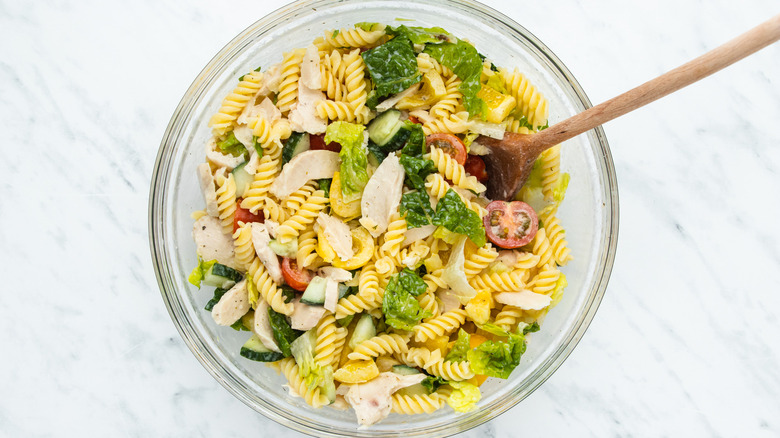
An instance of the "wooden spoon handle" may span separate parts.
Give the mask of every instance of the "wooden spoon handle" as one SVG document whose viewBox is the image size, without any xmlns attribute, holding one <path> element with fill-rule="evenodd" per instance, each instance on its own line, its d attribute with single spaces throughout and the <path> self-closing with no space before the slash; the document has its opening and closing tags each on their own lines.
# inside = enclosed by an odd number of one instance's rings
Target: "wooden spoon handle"
<svg viewBox="0 0 780 438">
<path fill-rule="evenodd" d="M 562 142 L 654 101 L 708 76 L 775 42 L 780 40 L 780 15 L 777 15 L 747 32 L 689 62 L 622 94 L 550 127 L 532 136 L 533 147 L 540 152 L 545 149 Z"/>
</svg>

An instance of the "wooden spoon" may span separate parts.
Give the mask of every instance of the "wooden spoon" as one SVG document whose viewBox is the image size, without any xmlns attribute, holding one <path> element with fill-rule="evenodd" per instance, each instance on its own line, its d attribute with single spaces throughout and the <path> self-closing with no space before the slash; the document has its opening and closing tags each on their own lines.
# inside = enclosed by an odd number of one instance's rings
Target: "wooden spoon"
<svg viewBox="0 0 780 438">
<path fill-rule="evenodd" d="M 728 66 L 780 39 L 780 14 L 764 23 L 695 59 L 631 90 L 554 125 L 537 133 L 525 135 L 507 132 L 502 141 L 481 135 L 476 141 L 490 149 L 491 153 L 483 157 L 490 176 L 487 187 L 487 196 L 491 199 L 509 200 L 517 193 L 526 180 L 539 154 L 551 147 L 676 91 Z"/>
</svg>

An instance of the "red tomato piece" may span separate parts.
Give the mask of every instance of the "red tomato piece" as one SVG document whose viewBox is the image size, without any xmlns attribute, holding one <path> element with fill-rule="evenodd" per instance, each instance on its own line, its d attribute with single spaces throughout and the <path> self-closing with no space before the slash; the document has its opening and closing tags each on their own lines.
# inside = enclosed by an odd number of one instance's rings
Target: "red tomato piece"
<svg viewBox="0 0 780 438">
<path fill-rule="evenodd" d="M 282 268 L 282 274 L 285 281 L 292 288 L 299 291 L 304 291 L 313 277 L 312 271 L 305 269 L 299 269 L 296 260 L 291 258 L 283 257 Z"/>
<path fill-rule="evenodd" d="M 340 144 L 336 142 L 332 142 L 325 144 L 324 140 L 325 134 L 311 135 L 311 133 L 309 137 L 310 141 L 310 150 L 327 150 L 335 152 L 340 152 L 341 148 Z"/>
<path fill-rule="evenodd" d="M 509 202 L 497 200 L 488 204 L 486 208 L 488 212 L 483 219 L 488 239 L 496 245 L 502 248 L 509 249 L 517 248 L 527 244 L 533 239 L 538 229 L 538 217 L 532 207 L 521 201 L 515 201 Z"/>
<path fill-rule="evenodd" d="M 446 153 L 453 157 L 457 163 L 462 165 L 466 162 L 467 154 L 466 149 L 462 141 L 456 135 L 442 133 L 428 135 L 426 138 L 426 144 L 429 146 L 435 146 L 441 149 Z"/>
<path fill-rule="evenodd" d="M 487 181 L 488 177 L 486 170 L 485 164 L 482 158 L 478 156 L 474 155 L 469 155 L 464 165 L 465 170 L 471 175 L 477 178 L 478 182 L 483 182 Z"/>
<path fill-rule="evenodd" d="M 258 212 L 257 214 L 251 212 L 247 209 L 241 208 L 240 205 L 243 199 L 241 198 L 237 198 L 236 203 L 236 210 L 234 214 L 234 218 L 233 231 L 235 232 L 239 227 L 239 222 L 248 223 L 253 222 L 257 222 L 264 223 L 264 216 L 262 212 Z"/>
<path fill-rule="evenodd" d="M 412 123 L 417 124 L 422 124 L 417 117 L 413 116 L 408 116 L 408 120 Z"/>
</svg>

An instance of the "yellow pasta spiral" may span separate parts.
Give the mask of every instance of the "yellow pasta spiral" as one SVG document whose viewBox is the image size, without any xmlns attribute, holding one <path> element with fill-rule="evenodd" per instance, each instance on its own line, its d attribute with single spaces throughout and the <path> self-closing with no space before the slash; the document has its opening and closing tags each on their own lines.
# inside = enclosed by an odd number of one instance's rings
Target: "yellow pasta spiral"
<svg viewBox="0 0 780 438">
<path fill-rule="evenodd" d="M 282 243 L 286 243 L 298 237 L 299 233 L 305 229 L 308 225 L 312 224 L 315 219 L 328 203 L 328 199 L 323 190 L 317 190 L 310 195 L 305 202 L 294 215 L 281 224 L 277 230 L 277 239 Z"/>
<path fill-rule="evenodd" d="M 528 283 L 527 288 L 536 293 L 548 295 L 552 293 L 561 274 L 561 272 L 555 267 L 553 263 L 550 263 L 542 268 L 532 280 Z"/>
<path fill-rule="evenodd" d="M 505 330 L 510 330 L 516 326 L 523 314 L 522 309 L 516 307 L 505 305 L 497 315 L 496 315 L 494 323 Z"/>
<path fill-rule="evenodd" d="M 275 311 L 289 316 L 293 313 L 294 307 L 292 303 L 287 303 L 281 289 L 280 290 L 265 268 L 259 258 L 256 257 L 249 266 L 248 273 L 251 276 L 257 290 L 270 307 Z"/>
<path fill-rule="evenodd" d="M 290 216 L 294 215 L 312 194 L 314 192 L 318 189 L 318 183 L 312 179 L 303 186 L 288 196 L 281 204 L 281 205 Z"/>
<path fill-rule="evenodd" d="M 359 28 L 346 28 L 336 31 L 326 31 L 324 37 L 325 41 L 332 47 L 337 48 L 358 48 L 371 46 L 378 42 L 385 34 L 384 29 L 379 29 L 367 31 Z"/>
<path fill-rule="evenodd" d="M 440 118 L 434 118 L 433 120 L 423 123 L 423 130 L 426 135 L 437 133 L 459 134 L 467 131 L 471 125 L 469 121 L 469 115 L 467 111 L 459 111 Z"/>
<path fill-rule="evenodd" d="M 530 270 L 537 267 L 539 264 L 540 257 L 532 252 L 522 252 L 516 251 L 517 259 L 514 265 L 514 269 L 519 269 Z"/>
<path fill-rule="evenodd" d="M 418 297 L 418 301 L 422 309 L 431 312 L 432 316 L 437 316 L 439 313 L 439 307 L 438 302 L 435 295 L 433 291 L 429 290 L 422 294 Z"/>
<path fill-rule="evenodd" d="M 307 268 L 315 264 L 318 257 L 316 250 L 317 242 L 316 233 L 312 227 L 308 227 L 298 238 L 298 250 L 296 254 L 297 266 Z"/>
<path fill-rule="evenodd" d="M 451 333 L 458 329 L 465 321 L 467 312 L 463 309 L 457 309 L 442 314 L 414 327 L 415 340 L 419 342 L 424 342 L 429 339 Z"/>
<path fill-rule="evenodd" d="M 422 52 L 417 55 L 418 70 L 423 74 L 431 70 L 435 71 L 444 78 L 448 78 L 453 76 L 453 72 L 447 67 L 442 65 L 435 59 L 431 57 L 426 53 Z"/>
<path fill-rule="evenodd" d="M 401 248 L 405 233 L 407 229 L 407 224 L 404 218 L 401 217 L 399 213 L 395 212 L 391 217 L 387 230 L 383 236 L 384 241 L 379 248 L 380 252 L 383 256 L 387 255 L 392 257 L 398 254 Z"/>
<path fill-rule="evenodd" d="M 536 267 L 542 267 L 551 262 L 553 258 L 553 251 L 548 239 L 546 231 L 544 228 L 540 228 L 537 232 L 533 240 L 533 253 L 539 257 L 539 261 Z"/>
<path fill-rule="evenodd" d="M 279 91 L 277 98 L 276 106 L 283 112 L 289 111 L 292 105 L 297 101 L 298 91 L 298 81 L 300 77 L 300 68 L 306 50 L 301 48 L 283 54 L 282 68 L 281 73 L 281 81 L 279 87 Z"/>
<path fill-rule="evenodd" d="M 373 264 L 368 264 L 362 268 L 359 276 L 358 293 L 343 298 L 338 301 L 336 312 L 336 318 L 339 319 L 353 314 L 378 308 L 382 304 L 383 294 L 383 290 L 379 286 L 379 277 Z"/>
<path fill-rule="evenodd" d="M 547 101 L 544 97 L 516 67 L 511 73 L 504 69 L 500 69 L 499 72 L 508 91 L 516 99 L 517 105 L 517 110 L 526 117 L 529 123 L 535 128 L 543 125 L 547 122 L 548 114 L 548 105 Z"/>
<path fill-rule="evenodd" d="M 446 399 L 438 393 L 426 394 L 415 394 L 409 395 L 397 392 L 392 395 L 392 412 L 405 415 L 424 414 L 430 414 L 444 406 Z"/>
<path fill-rule="evenodd" d="M 355 49 L 347 55 L 344 59 L 346 65 L 344 81 L 345 81 L 347 93 L 346 100 L 351 106 L 353 110 L 356 114 L 363 114 L 367 98 L 365 75 L 365 64 L 359 50 Z"/>
<path fill-rule="evenodd" d="M 353 352 L 348 355 L 349 360 L 369 360 L 382 355 L 393 354 L 393 353 L 402 354 L 408 352 L 408 336 L 402 336 L 398 334 L 382 334 L 369 339 L 357 345 Z"/>
<path fill-rule="evenodd" d="M 323 394 L 321 394 L 319 387 L 310 388 L 303 379 L 300 374 L 298 365 L 295 362 L 294 358 L 285 358 L 280 361 L 280 368 L 282 373 L 286 378 L 291 389 L 293 390 L 310 405 L 317 408 L 327 405 L 329 402 L 328 398 Z"/>
<path fill-rule="evenodd" d="M 282 151 L 282 147 L 281 140 L 289 138 L 292 132 L 290 122 L 286 119 L 280 119 L 270 124 L 263 116 L 249 120 L 248 126 L 253 130 L 253 134 L 262 147 L 264 152 L 264 156 L 268 156 L 275 161 L 279 161 Z"/>
<path fill-rule="evenodd" d="M 287 213 L 281 205 L 278 204 L 274 198 L 269 196 L 264 199 L 262 210 L 265 219 L 273 221 L 277 223 L 283 223 L 288 217 Z"/>
<path fill-rule="evenodd" d="M 457 186 L 463 189 L 470 190 L 479 193 L 484 192 L 486 188 L 473 176 L 467 174 L 463 166 L 458 163 L 454 158 L 437 147 L 432 146 L 430 154 L 428 154 L 429 158 L 433 161 L 437 168 L 439 173 L 451 181 Z"/>
<path fill-rule="evenodd" d="M 437 349 L 432 351 L 425 348 L 410 348 L 406 355 L 401 356 L 407 365 L 416 366 L 423 368 L 429 373 L 446 380 L 455 381 L 461 381 L 471 379 L 475 374 L 471 369 L 468 361 L 457 362 L 445 361 L 442 356 L 441 351 Z"/>
<path fill-rule="evenodd" d="M 490 243 L 486 244 L 488 245 L 478 248 L 477 251 L 466 255 L 464 266 L 464 271 L 468 279 L 478 274 L 488 267 L 498 256 L 498 252 L 494 249 Z"/>
<path fill-rule="evenodd" d="M 542 193 L 547 201 L 554 201 L 554 189 L 557 187 L 560 176 L 560 154 L 561 144 L 552 147 L 544 151 L 540 156 L 542 183 Z"/>
<path fill-rule="evenodd" d="M 244 196 L 241 207 L 255 213 L 263 207 L 263 203 L 267 199 L 269 190 L 277 173 L 278 167 L 278 161 L 273 160 L 268 156 L 264 155 L 261 159 L 254 175 L 253 180 L 248 189 L 244 192 Z"/>
<path fill-rule="evenodd" d="M 343 327 L 338 326 L 335 318 L 332 314 L 328 314 L 319 321 L 316 327 L 316 331 L 315 360 L 319 365 L 324 367 L 329 365 L 336 369 L 338 365 L 343 347 L 345 343 L 347 335 L 347 329 Z"/>
<path fill-rule="evenodd" d="M 325 92 L 328 99 L 336 101 L 343 101 L 346 97 L 346 88 L 339 76 L 339 72 L 338 68 L 341 64 L 341 55 L 337 50 L 333 50 L 333 54 L 326 54 L 324 60 L 320 65 L 320 71 L 322 80 L 321 85 L 321 91 Z"/>
<path fill-rule="evenodd" d="M 350 103 L 341 101 L 321 100 L 323 101 L 318 102 L 316 110 L 319 117 L 330 120 L 354 122 L 364 124 L 368 122 L 370 113 L 367 107 L 363 107 L 360 112 L 356 112 Z"/>
<path fill-rule="evenodd" d="M 490 273 L 486 272 L 473 277 L 469 282 L 476 290 L 505 291 L 521 291 L 524 286 L 520 271 L 510 271 L 512 272 Z"/>
<path fill-rule="evenodd" d="M 531 134 L 532 132 L 528 127 L 523 124 L 521 120 L 516 118 L 513 116 L 509 116 L 501 123 L 504 127 L 505 131 L 510 132 L 522 134 Z"/>
<path fill-rule="evenodd" d="M 250 224 L 244 224 L 240 222 L 240 226 L 233 235 L 235 250 L 235 254 L 236 260 L 242 268 L 247 269 L 251 264 L 255 256 L 255 250 L 252 241 L 252 233 Z"/>
<path fill-rule="evenodd" d="M 217 135 L 221 135 L 230 131 L 234 126 L 235 121 L 243 110 L 261 87 L 262 84 L 263 74 L 259 72 L 252 72 L 245 75 L 236 88 L 224 99 L 218 112 L 210 119 L 209 124 Z"/>
<path fill-rule="evenodd" d="M 446 94 L 441 99 L 432 106 L 429 112 L 431 116 L 442 119 L 447 117 L 451 114 L 455 113 L 462 104 L 463 94 L 458 90 L 462 82 L 458 77 L 453 75 L 445 82 Z"/>
<path fill-rule="evenodd" d="M 219 187 L 216 191 L 218 210 L 218 216 L 221 223 L 223 233 L 230 235 L 233 233 L 233 225 L 236 208 L 236 184 L 232 173 L 230 173 L 227 178 L 221 175 L 217 175 L 216 182 Z"/>
</svg>

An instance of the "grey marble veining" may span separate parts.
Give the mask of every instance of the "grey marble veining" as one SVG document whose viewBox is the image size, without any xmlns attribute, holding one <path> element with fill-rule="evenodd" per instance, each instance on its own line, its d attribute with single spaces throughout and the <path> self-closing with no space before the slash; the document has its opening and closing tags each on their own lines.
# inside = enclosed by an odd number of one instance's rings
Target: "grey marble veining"
<svg viewBox="0 0 780 438">
<path fill-rule="evenodd" d="M 147 232 L 148 185 L 159 142 L 174 107 L 203 66 L 231 38 L 275 7 L 267 2 L 187 2 L 49 1 L 0 3 L 0 115 L 4 128 L 0 171 L 0 263 L 6 279 L 0 304 L 0 330 L 3 334 L 0 393 L 0 436 L 236 436 L 259 430 L 259 436 L 300 436 L 243 406 L 206 373 L 181 341 L 160 299 L 149 256 Z M 600 309 L 583 340 L 560 369 L 528 399 L 494 421 L 465 433 L 461 437 L 570 436 L 780 436 L 780 321 L 780 78 L 780 45 L 775 45 L 697 84 L 605 126 L 615 160 L 621 198 L 620 239 L 612 280 Z M 780 11 L 776 0 L 723 1 L 591 2 L 568 0 L 554 4 L 493 0 L 486 3 L 514 18 L 547 44 L 567 64 L 594 102 L 600 102 L 682 63 Z"/>
</svg>

